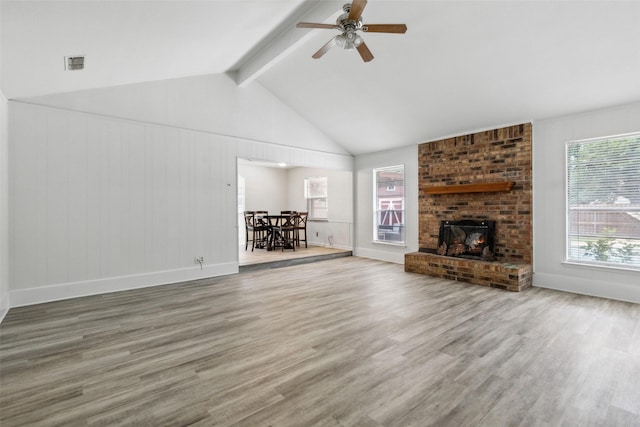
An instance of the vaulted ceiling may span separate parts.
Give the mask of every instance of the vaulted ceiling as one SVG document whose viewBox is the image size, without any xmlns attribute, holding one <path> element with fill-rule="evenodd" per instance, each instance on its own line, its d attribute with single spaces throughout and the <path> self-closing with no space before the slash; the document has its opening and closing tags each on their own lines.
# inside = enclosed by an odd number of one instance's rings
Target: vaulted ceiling
<svg viewBox="0 0 640 427">
<path fill-rule="evenodd" d="M 364 23 L 406 23 L 409 29 L 405 35 L 364 33 L 363 37 L 376 59 L 365 64 L 356 52 L 334 48 L 317 61 L 310 56 L 338 32 L 334 30 L 296 29 L 295 22 L 304 21 L 333 23 L 340 12 L 343 1 L 266 0 L 146 1 L 48 1 L 2 0 L 2 91 L 12 100 L 120 85 L 225 72 L 241 86 L 260 84 L 352 154 L 379 151 L 479 129 L 584 111 L 640 100 L 640 1 L 470 1 L 370 0 L 363 14 Z M 87 68 L 81 73 L 64 72 L 64 55 L 86 54 Z"/>
</svg>

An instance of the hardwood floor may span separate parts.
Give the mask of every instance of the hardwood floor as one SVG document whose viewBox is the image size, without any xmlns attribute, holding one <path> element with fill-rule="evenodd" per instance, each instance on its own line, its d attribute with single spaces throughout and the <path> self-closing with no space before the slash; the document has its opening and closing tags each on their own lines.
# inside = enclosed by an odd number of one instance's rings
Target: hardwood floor
<svg viewBox="0 0 640 427">
<path fill-rule="evenodd" d="M 640 425 L 640 306 L 536 288 L 516 293 L 406 273 L 401 265 L 351 257 L 290 267 L 11 309 L 0 328 L 0 423 L 3 427 L 24 425 L 247 426 L 475 426 Z"/>
</svg>

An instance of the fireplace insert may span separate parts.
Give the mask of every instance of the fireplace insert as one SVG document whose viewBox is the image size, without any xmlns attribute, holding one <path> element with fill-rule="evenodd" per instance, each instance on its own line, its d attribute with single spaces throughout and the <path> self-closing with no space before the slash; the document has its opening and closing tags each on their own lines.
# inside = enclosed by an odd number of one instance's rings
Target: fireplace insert
<svg viewBox="0 0 640 427">
<path fill-rule="evenodd" d="M 441 221 L 439 232 L 438 248 L 437 253 L 441 255 L 490 260 L 493 259 L 495 227 L 495 221 L 485 220 L 461 220 L 459 221 Z"/>
</svg>

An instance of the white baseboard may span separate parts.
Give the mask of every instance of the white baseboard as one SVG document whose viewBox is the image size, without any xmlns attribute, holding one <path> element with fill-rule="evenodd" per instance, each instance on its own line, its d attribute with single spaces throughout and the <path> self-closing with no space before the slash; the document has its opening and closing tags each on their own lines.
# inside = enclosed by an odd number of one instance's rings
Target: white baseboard
<svg viewBox="0 0 640 427">
<path fill-rule="evenodd" d="M 366 248 L 355 248 L 354 253 L 355 256 L 374 259 L 388 262 L 400 264 L 404 264 L 404 252 L 391 252 L 385 251 Z"/>
<path fill-rule="evenodd" d="M 536 272 L 533 277 L 533 286 L 580 294 L 635 303 L 640 303 L 640 285 L 617 283 L 613 280 L 604 284 L 600 281 L 581 278 L 575 278 L 564 276 Z"/>
<path fill-rule="evenodd" d="M 10 299 L 11 307 L 17 307 L 86 296 L 156 286 L 180 282 L 238 273 L 239 269 L 237 261 L 230 263 L 203 265 L 201 270 L 199 266 L 188 268 L 155 272 L 126 276 L 113 277 L 86 281 L 66 283 L 33 288 L 10 291 Z"/>
<path fill-rule="evenodd" d="M 352 247 L 343 245 L 331 245 L 325 242 L 319 241 L 309 241 L 307 246 L 312 246 L 325 247 L 338 249 L 347 250 L 352 250 Z M 305 244 L 303 243 L 301 242 L 301 244 Z"/>
</svg>

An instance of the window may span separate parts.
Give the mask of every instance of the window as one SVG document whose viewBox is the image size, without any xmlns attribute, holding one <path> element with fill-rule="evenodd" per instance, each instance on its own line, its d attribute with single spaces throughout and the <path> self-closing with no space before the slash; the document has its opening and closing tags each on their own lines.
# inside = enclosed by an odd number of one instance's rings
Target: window
<svg viewBox="0 0 640 427">
<path fill-rule="evenodd" d="M 328 214 L 327 198 L 328 192 L 328 181 L 327 177 L 319 177 L 317 178 L 309 178 L 305 179 L 305 197 L 307 200 L 308 218 L 312 220 L 328 220 Z"/>
<path fill-rule="evenodd" d="M 381 242 L 387 242 L 400 244 L 404 243 L 404 237 L 405 233 L 404 226 L 404 165 L 374 169 L 374 241 Z"/>
<path fill-rule="evenodd" d="M 640 134 L 636 134 L 592 140 L 571 142 L 567 144 L 567 260 L 572 262 L 640 269 Z"/>
</svg>

